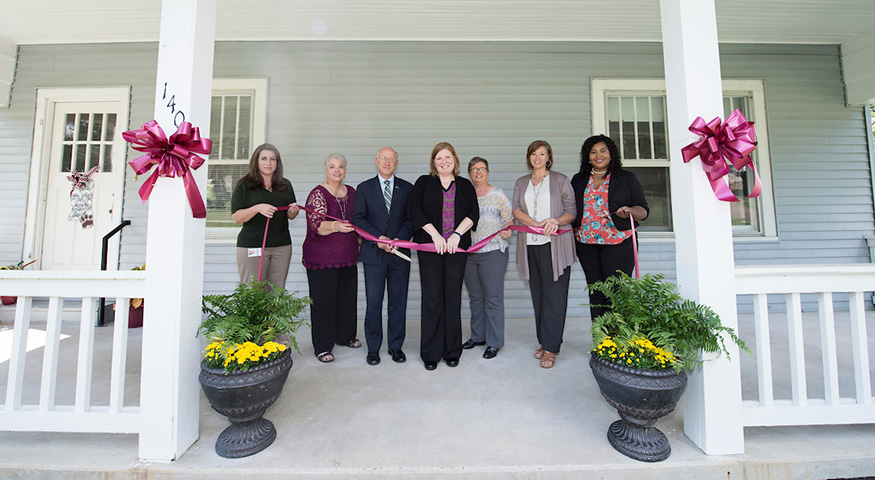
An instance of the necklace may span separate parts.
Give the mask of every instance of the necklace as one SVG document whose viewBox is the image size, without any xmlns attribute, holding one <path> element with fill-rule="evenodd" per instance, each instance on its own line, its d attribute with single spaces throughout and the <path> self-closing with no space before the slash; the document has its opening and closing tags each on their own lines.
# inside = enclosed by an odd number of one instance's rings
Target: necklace
<svg viewBox="0 0 875 480">
<path fill-rule="evenodd" d="M 607 172 L 607 168 L 604 168 L 606 169 L 600 171 L 595 169 L 592 170 L 592 174 L 597 175 L 605 175 Z"/>
<path fill-rule="evenodd" d="M 346 188 L 341 183 L 341 188 L 343 188 L 344 194 L 341 198 L 337 196 L 337 191 L 329 184 L 325 181 L 325 187 L 334 198 L 337 204 L 341 214 L 341 219 L 346 220 L 346 200 L 347 202 Z"/>
<path fill-rule="evenodd" d="M 346 201 L 347 197 L 345 196 L 343 197 L 343 201 L 335 196 L 335 199 L 337 203 L 341 213 L 341 219 L 346 220 Z"/>
<path fill-rule="evenodd" d="M 538 221 L 538 200 L 540 192 L 545 182 L 544 183 L 544 179 L 547 176 L 543 177 L 538 185 L 534 185 L 534 176 L 532 179 L 532 184 L 534 197 L 533 206 L 533 214 L 532 218 Z"/>
</svg>

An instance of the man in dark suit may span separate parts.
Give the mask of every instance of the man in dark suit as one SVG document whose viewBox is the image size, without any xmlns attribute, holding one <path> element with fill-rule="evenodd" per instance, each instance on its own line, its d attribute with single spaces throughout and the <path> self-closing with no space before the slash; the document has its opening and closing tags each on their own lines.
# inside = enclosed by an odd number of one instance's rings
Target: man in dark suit
<svg viewBox="0 0 875 480">
<path fill-rule="evenodd" d="M 401 348 L 406 334 L 406 312 L 410 267 L 409 261 L 396 255 L 394 246 L 362 239 L 359 260 L 363 263 L 367 303 L 365 322 L 365 332 L 368 349 L 367 362 L 370 366 L 380 364 L 379 351 L 383 340 L 382 327 L 382 304 L 385 290 L 388 289 L 388 310 L 387 335 L 388 353 L 396 363 L 401 363 L 407 360 Z M 409 218 L 408 207 L 412 184 L 393 175 L 398 161 L 397 152 L 386 146 L 377 153 L 376 162 L 379 174 L 375 177 L 362 182 L 357 188 L 352 223 L 381 239 L 409 240 L 412 234 L 411 222 Z M 409 257 L 409 249 L 397 249 Z"/>
</svg>

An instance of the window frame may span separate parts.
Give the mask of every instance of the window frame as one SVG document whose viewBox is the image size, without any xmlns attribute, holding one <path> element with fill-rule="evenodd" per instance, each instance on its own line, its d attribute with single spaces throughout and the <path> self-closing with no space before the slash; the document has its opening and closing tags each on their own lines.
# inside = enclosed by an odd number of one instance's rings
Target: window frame
<svg viewBox="0 0 875 480">
<path fill-rule="evenodd" d="M 768 126 L 765 104 L 764 83 L 763 79 L 722 79 L 723 95 L 748 96 L 753 116 L 747 120 L 755 121 L 758 144 L 756 152 L 757 171 L 762 183 L 762 191 L 759 204 L 761 227 L 760 231 L 744 231 L 733 229 L 733 237 L 735 241 L 777 241 L 777 232 L 775 206 L 772 184 Z M 592 78 L 591 83 L 592 107 L 592 134 L 607 134 L 608 130 L 606 94 L 628 95 L 661 93 L 666 94 L 665 79 L 651 78 Z M 674 237 L 673 230 L 669 232 L 641 232 L 642 239 L 661 240 Z M 661 161 L 635 161 L 633 167 L 670 167 L 670 160 Z M 669 155 L 680 154 L 671 150 L 671 139 L 668 138 Z"/>
<path fill-rule="evenodd" d="M 213 78 L 211 96 L 218 94 L 228 94 L 251 93 L 252 116 L 250 124 L 250 153 L 257 146 L 266 142 L 268 78 Z M 234 243 L 239 232 L 239 228 L 229 227 L 206 227 L 206 243 Z"/>
</svg>

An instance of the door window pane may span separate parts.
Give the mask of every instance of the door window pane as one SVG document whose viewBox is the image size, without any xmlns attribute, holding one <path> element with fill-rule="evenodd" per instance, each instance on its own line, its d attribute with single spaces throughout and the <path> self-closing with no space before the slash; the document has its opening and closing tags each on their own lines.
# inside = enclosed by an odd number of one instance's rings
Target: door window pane
<svg viewBox="0 0 875 480">
<path fill-rule="evenodd" d="M 76 156 L 74 164 L 76 172 L 85 172 L 85 165 L 86 153 L 87 145 L 83 144 L 78 144 L 76 150 Z"/>
<path fill-rule="evenodd" d="M 67 114 L 66 117 L 64 135 L 64 141 L 72 141 L 74 136 L 76 122 L 75 118 L 75 114 Z"/>
<path fill-rule="evenodd" d="M 82 113 L 77 115 L 79 120 L 78 123 L 78 129 L 77 140 L 82 141 L 88 140 L 87 138 L 89 127 L 89 113 Z"/>
<path fill-rule="evenodd" d="M 92 130 L 91 141 L 98 141 L 102 140 L 103 115 L 99 113 L 94 115 L 94 119 L 92 123 Z"/>
<path fill-rule="evenodd" d="M 71 171 L 72 167 L 72 145 L 64 145 L 62 150 L 61 173 L 67 173 Z"/>
<path fill-rule="evenodd" d="M 101 112 L 89 113 L 67 114 L 65 118 L 62 158 L 60 164 L 62 173 L 69 173 L 73 171 L 84 173 L 96 166 L 100 172 L 112 172 L 112 145 L 116 129 L 117 114 L 110 114 Z"/>
</svg>

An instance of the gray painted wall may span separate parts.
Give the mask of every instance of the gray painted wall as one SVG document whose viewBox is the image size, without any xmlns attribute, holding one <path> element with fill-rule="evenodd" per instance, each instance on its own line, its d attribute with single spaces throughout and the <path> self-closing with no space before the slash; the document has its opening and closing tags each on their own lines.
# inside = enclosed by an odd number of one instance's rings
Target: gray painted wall
<svg viewBox="0 0 875 480">
<path fill-rule="evenodd" d="M 439 140 L 452 142 L 464 163 L 476 154 L 490 159 L 492 182 L 511 193 L 514 179 L 525 173 L 525 148 L 534 139 L 545 139 L 554 146 L 555 170 L 571 176 L 577 169 L 580 144 L 591 132 L 590 78 L 659 77 L 663 75 L 661 44 L 528 43 L 388 43 L 292 42 L 284 43 L 219 43 L 216 47 L 214 78 L 269 77 L 267 140 L 280 149 L 300 202 L 324 177 L 321 157 L 334 150 L 345 154 L 349 162 L 347 182 L 354 185 L 375 174 L 374 155 L 382 145 L 394 146 L 401 156 L 397 174 L 411 181 L 427 171 L 430 150 Z M 738 265 L 870 262 L 864 236 L 873 233 L 873 204 L 863 109 L 845 107 L 837 46 L 722 45 L 723 77 L 764 79 L 779 240 L 735 244 L 735 258 Z M 130 128 L 152 119 L 157 44 L 150 44 L 21 46 L 10 108 L 0 113 L 0 263 L 16 262 L 21 254 L 36 91 L 38 87 L 132 85 Z M 144 262 L 146 209 L 139 201 L 132 170 L 128 169 L 124 217 L 134 222 L 123 233 L 120 268 L 125 269 Z M 233 242 L 206 245 L 205 292 L 228 292 L 237 280 Z M 640 247 L 643 272 L 662 272 L 674 278 L 674 243 L 644 239 Z M 532 317 L 529 291 L 512 261 L 505 279 L 508 317 Z M 288 289 L 306 292 L 308 288 L 300 257 L 304 219 L 292 221 L 294 251 Z M 582 270 L 573 266 L 569 315 L 587 315 Z M 408 315 L 418 319 L 420 295 L 417 264 L 414 258 Z M 363 313 L 364 295 L 360 279 L 359 303 Z"/>
</svg>

